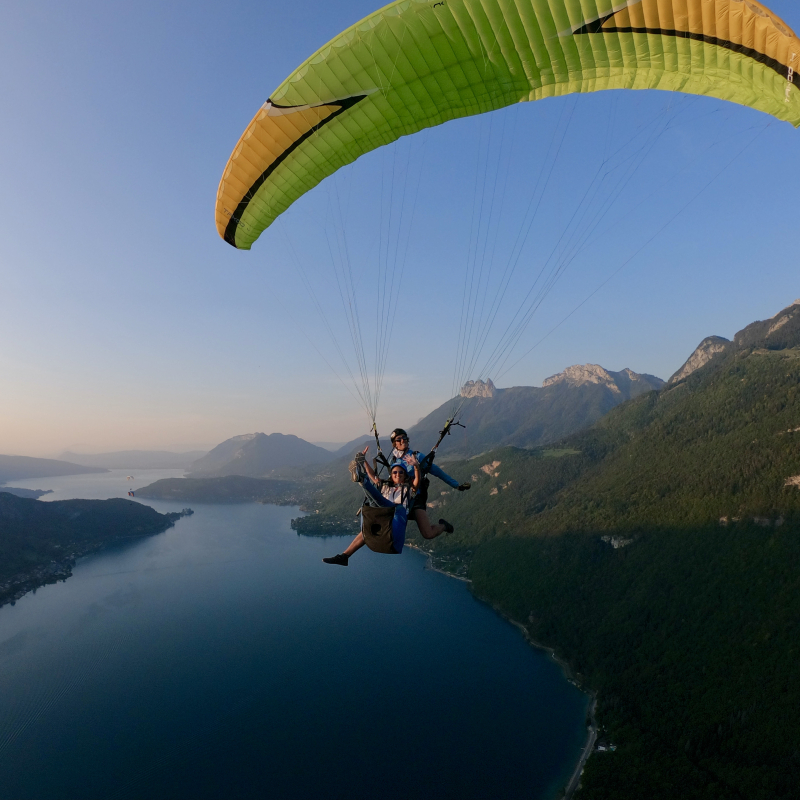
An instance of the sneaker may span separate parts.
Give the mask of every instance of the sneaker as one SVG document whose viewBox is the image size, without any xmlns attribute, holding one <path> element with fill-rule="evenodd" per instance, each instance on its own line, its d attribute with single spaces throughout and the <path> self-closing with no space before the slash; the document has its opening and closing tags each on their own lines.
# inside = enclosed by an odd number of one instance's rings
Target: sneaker
<svg viewBox="0 0 800 800">
<path fill-rule="evenodd" d="M 471 483 L 467 482 L 465 482 L 460 484 L 457 488 L 458 491 L 462 492 L 470 489 L 471 487 Z"/>
<path fill-rule="evenodd" d="M 443 519 L 439 519 L 439 524 L 444 526 L 446 534 L 450 534 L 454 532 L 454 526 L 450 523 Z"/>
<path fill-rule="evenodd" d="M 344 566 L 348 566 L 349 557 L 343 554 L 338 554 L 332 557 L 321 559 L 324 563 Z"/>
</svg>

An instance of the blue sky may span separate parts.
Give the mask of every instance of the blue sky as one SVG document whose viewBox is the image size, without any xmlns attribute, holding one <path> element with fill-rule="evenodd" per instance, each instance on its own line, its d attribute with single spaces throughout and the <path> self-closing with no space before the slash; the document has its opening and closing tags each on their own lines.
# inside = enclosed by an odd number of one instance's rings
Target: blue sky
<svg viewBox="0 0 800 800">
<path fill-rule="evenodd" d="M 417 191 L 412 223 L 406 214 L 400 242 L 406 250 L 401 319 L 395 327 L 381 404 L 381 428 L 409 425 L 451 396 L 462 300 L 482 147 L 502 140 L 502 157 L 488 172 L 505 176 L 502 222 L 487 228 L 497 270 L 506 262 L 554 130 L 563 131 L 563 144 L 499 320 L 512 317 L 513 304 L 530 286 L 531 269 L 554 248 L 603 157 L 635 135 L 647 154 L 618 202 L 609 208 L 590 245 L 572 262 L 523 333 L 505 368 L 490 375 L 500 386 L 534 385 L 571 364 L 591 362 L 669 377 L 707 334 L 729 336 L 752 320 L 771 316 L 799 296 L 795 248 L 800 142 L 798 131 L 747 108 L 659 93 L 618 92 L 535 103 L 446 125 L 367 156 L 298 202 L 247 254 L 221 242 L 212 220 L 217 181 L 235 142 L 259 106 L 288 73 L 329 38 L 376 8 L 371 2 L 245 3 L 7 2 L 0 8 L 0 92 L 2 96 L 0 234 L 0 452 L 50 456 L 66 448 L 82 450 L 210 446 L 234 434 L 256 431 L 294 433 L 310 440 L 344 441 L 368 429 L 367 417 L 317 351 L 343 374 L 330 336 L 297 274 L 293 247 L 343 348 L 350 348 L 328 254 L 323 221 L 332 191 L 345 198 L 352 267 L 364 291 L 359 298 L 367 341 L 375 328 L 373 265 L 389 234 L 379 215 L 389 207 L 388 183 L 395 168 L 394 211 L 402 190 Z M 800 9 L 788 0 L 774 0 L 769 6 L 798 30 Z M 561 322 L 561 326 L 513 367 L 514 362 Z M 604 209 L 606 183 L 589 211 Z"/>
</svg>

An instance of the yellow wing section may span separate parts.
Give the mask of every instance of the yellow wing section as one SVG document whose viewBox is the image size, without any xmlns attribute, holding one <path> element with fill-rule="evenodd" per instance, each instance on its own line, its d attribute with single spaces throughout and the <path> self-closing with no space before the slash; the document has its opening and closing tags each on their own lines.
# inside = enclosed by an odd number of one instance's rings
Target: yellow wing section
<svg viewBox="0 0 800 800">
<path fill-rule="evenodd" d="M 745 105 L 800 127 L 800 87 L 794 72 L 800 65 L 800 40 L 786 24 L 756 0 L 630 0 L 616 4 L 608 0 L 397 0 L 343 32 L 311 57 L 277 88 L 247 127 L 225 167 L 217 195 L 216 222 L 220 235 L 236 248 L 247 249 L 269 225 L 299 197 L 328 176 L 365 153 L 401 137 L 453 119 L 552 96 L 609 89 L 657 89 L 707 95 Z"/>
</svg>

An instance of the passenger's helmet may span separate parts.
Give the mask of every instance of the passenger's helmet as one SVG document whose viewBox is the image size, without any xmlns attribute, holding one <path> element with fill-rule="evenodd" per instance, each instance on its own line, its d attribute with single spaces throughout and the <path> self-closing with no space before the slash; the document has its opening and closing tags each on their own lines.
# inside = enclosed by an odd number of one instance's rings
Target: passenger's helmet
<svg viewBox="0 0 800 800">
<path fill-rule="evenodd" d="M 408 438 L 408 434 L 405 430 L 401 428 L 396 428 L 398 429 L 393 430 L 390 436 L 390 440 L 393 445 L 397 436 L 404 436 Z"/>
</svg>

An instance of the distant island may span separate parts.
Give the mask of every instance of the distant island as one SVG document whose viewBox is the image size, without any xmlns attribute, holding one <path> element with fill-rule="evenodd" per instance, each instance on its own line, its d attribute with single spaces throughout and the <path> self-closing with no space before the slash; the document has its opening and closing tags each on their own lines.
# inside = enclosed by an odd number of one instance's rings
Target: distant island
<svg viewBox="0 0 800 800">
<path fill-rule="evenodd" d="M 45 490 L 24 488 L 18 487 L 8 487 L 4 486 L 0 487 L 0 491 L 12 494 L 18 497 L 37 499 L 44 495 L 52 493 L 54 491 L 49 489 Z"/>
<path fill-rule="evenodd" d="M 98 550 L 108 544 L 157 534 L 169 528 L 181 517 L 192 513 L 190 508 L 178 513 L 160 514 L 150 507 L 124 499 L 94 500 L 69 500 L 45 502 L 19 496 L 0 490 L 0 606 L 14 602 L 28 592 L 47 584 L 64 580 L 70 576 L 77 558 Z"/>
<path fill-rule="evenodd" d="M 223 477 L 205 478 L 169 478 L 159 480 L 136 491 L 136 496 L 149 499 L 211 503 L 233 503 L 256 502 L 280 505 L 300 505 L 305 498 L 306 493 L 298 484 L 291 481 L 248 477 L 237 475 L 228 475 Z"/>
</svg>

